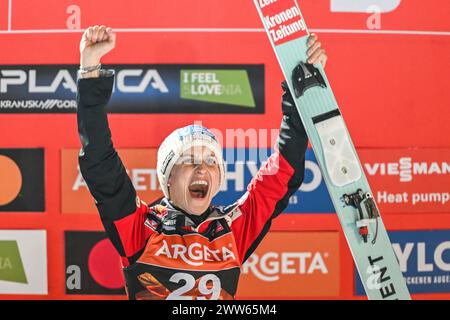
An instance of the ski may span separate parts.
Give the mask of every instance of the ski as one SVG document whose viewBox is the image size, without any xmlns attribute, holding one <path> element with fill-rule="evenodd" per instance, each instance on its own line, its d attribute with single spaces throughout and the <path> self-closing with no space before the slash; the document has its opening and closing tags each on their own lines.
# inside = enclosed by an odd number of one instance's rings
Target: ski
<svg viewBox="0 0 450 320">
<path fill-rule="evenodd" d="M 407 300 L 411 299 L 408 289 L 369 185 L 328 80 L 321 65 L 312 65 L 307 63 L 307 44 L 309 33 L 296 0 L 253 0 L 256 6 L 285 78 L 291 92 L 315 154 L 351 252 L 358 272 L 368 298 L 372 300 Z"/>
</svg>

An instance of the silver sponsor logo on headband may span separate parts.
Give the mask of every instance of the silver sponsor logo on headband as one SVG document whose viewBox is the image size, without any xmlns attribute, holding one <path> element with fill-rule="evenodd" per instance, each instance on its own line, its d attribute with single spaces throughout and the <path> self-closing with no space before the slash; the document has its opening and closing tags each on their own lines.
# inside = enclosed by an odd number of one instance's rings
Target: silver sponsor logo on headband
<svg viewBox="0 0 450 320">
<path fill-rule="evenodd" d="M 212 139 L 213 140 L 217 141 L 217 140 L 213 133 L 211 132 L 206 128 L 202 126 L 198 125 L 191 125 L 181 129 L 178 133 L 178 138 L 179 136 L 180 141 L 183 141 L 185 138 L 194 136 L 195 137 L 200 137 L 204 135 L 206 135 Z"/>
<path fill-rule="evenodd" d="M 167 169 L 168 165 L 175 155 L 175 153 L 172 149 L 169 154 L 166 157 L 163 163 L 162 170 L 162 174 L 165 174 Z"/>
</svg>

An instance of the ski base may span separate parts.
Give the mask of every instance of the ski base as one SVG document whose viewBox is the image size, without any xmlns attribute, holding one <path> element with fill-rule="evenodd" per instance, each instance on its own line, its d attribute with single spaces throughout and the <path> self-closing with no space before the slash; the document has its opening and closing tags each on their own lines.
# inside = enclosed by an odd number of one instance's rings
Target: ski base
<svg viewBox="0 0 450 320">
<path fill-rule="evenodd" d="M 367 295 L 369 299 L 380 300 L 411 299 L 406 283 L 401 271 L 386 230 L 373 197 L 367 180 L 328 80 L 321 65 L 311 65 L 307 63 L 307 44 L 309 33 L 299 8 L 295 0 L 254 0 L 256 6 L 291 92 L 295 95 L 294 100 L 320 166 L 322 170 L 324 179 L 350 249 L 357 269 Z"/>
</svg>

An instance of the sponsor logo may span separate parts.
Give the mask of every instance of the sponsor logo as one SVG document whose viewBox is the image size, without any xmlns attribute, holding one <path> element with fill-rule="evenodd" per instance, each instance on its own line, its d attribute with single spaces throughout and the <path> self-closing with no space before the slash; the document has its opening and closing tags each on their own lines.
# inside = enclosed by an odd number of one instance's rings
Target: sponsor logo
<svg viewBox="0 0 450 320">
<path fill-rule="evenodd" d="M 183 235 L 185 236 L 175 235 L 168 237 L 163 234 L 159 234 L 152 239 L 152 244 L 139 260 L 141 263 L 164 267 L 168 267 L 172 269 L 195 270 L 199 271 L 220 270 L 239 268 L 239 262 L 236 254 L 237 250 L 232 233 L 227 233 L 211 241 L 207 238 L 197 234 Z"/>
<path fill-rule="evenodd" d="M 64 69 L 56 70 L 56 75 L 50 78 L 50 82 L 37 85 L 38 72 L 44 74 L 39 77 L 48 80 L 48 76 L 44 70 L 31 69 L 27 70 L 19 69 L 13 70 L 0 70 L 0 93 L 8 93 L 8 88 L 13 86 L 26 87 L 29 94 L 40 93 L 55 93 L 59 90 L 66 90 L 76 94 L 77 88 L 75 80 L 76 76 L 72 70 Z M 148 88 L 152 88 L 158 90 L 162 93 L 168 93 L 169 91 L 157 70 L 151 69 L 146 70 L 140 69 L 125 69 L 117 71 L 116 76 L 117 79 L 116 88 L 119 92 L 128 93 L 144 93 Z M 136 82 L 137 79 L 138 83 L 133 85 L 129 82 Z"/>
<path fill-rule="evenodd" d="M 242 161 L 238 160 L 234 163 L 229 163 L 234 169 L 227 170 L 228 175 L 226 176 L 227 181 L 235 181 L 235 186 L 234 191 L 239 192 L 246 191 L 246 187 L 249 182 L 245 171 L 249 171 L 252 179 L 256 175 L 260 167 L 264 165 L 265 161 L 261 162 L 261 161 L 248 159 L 247 161 Z M 310 179 L 309 179 L 303 183 L 299 190 L 306 192 L 313 192 L 319 188 L 323 181 L 322 175 L 319 167 L 311 151 L 306 152 L 312 160 L 305 160 L 305 170 L 310 172 Z M 228 184 L 222 186 L 221 191 L 228 191 Z M 270 149 L 267 149 L 267 153 L 270 153 Z M 249 150 L 250 154 L 253 150 Z"/>
<path fill-rule="evenodd" d="M 450 240 L 439 243 L 435 248 L 432 255 L 432 259 L 431 263 L 426 263 L 427 251 L 427 242 L 416 242 L 418 243 L 410 242 L 406 243 L 403 251 L 399 244 L 394 244 L 393 246 L 399 260 L 402 272 L 408 272 L 408 261 L 413 251 L 414 251 L 417 256 L 417 271 L 422 272 L 432 272 L 436 269 L 443 271 L 450 271 L 450 261 L 444 261 L 444 254 L 446 254 L 446 250 L 450 250 Z"/>
<path fill-rule="evenodd" d="M 46 241 L 46 231 L 42 230 L 25 231 L 13 230 L 0 230 L 0 294 L 47 294 L 47 264 Z"/>
<path fill-rule="evenodd" d="M 62 153 L 61 180 L 62 178 L 62 213 L 97 213 L 94 200 L 90 193 L 86 183 L 79 170 L 78 161 L 78 149 L 64 149 Z M 163 195 L 158 182 L 156 166 L 157 156 L 157 149 L 119 149 L 118 152 L 127 170 L 127 172 L 140 198 L 147 201 L 151 202 Z"/>
<path fill-rule="evenodd" d="M 324 261 L 324 257 L 327 258 L 330 254 L 324 253 L 323 257 L 320 252 L 284 252 L 280 254 L 276 252 L 267 252 L 261 257 L 254 253 L 245 264 L 243 269 L 245 274 L 251 272 L 260 280 L 268 282 L 271 282 L 280 280 L 280 275 L 293 274 L 312 274 L 317 271 L 327 275 L 328 270 Z"/>
<path fill-rule="evenodd" d="M 239 199 L 246 191 L 247 186 L 256 175 L 259 169 L 267 160 L 271 154 L 271 149 L 266 148 L 252 149 L 237 148 L 235 149 L 224 149 L 224 157 L 227 164 L 226 181 L 222 185 L 220 191 L 213 201 L 216 203 L 226 203 L 233 199 Z M 306 153 L 305 170 L 305 174 L 304 181 L 299 190 L 291 196 L 288 207 L 285 209 L 284 213 L 326 213 L 335 212 L 319 167 L 316 159 L 312 150 L 308 149 Z"/>
<path fill-rule="evenodd" d="M 286 298 L 324 296 L 339 296 L 339 236 L 337 232 L 270 232 L 255 251 L 242 266 L 242 274 L 238 291 L 238 298 L 253 298 L 257 297 Z"/>
<path fill-rule="evenodd" d="M 401 0 L 360 0 L 356 1 L 352 0 L 330 0 L 330 6 L 332 12 L 351 12 L 366 13 L 370 8 L 375 7 L 379 8 L 380 12 L 389 12 L 393 11 L 399 7 Z"/>
<path fill-rule="evenodd" d="M 42 110 L 42 112 L 46 112 L 48 110 L 55 112 L 55 110 L 68 110 L 70 109 L 75 110 L 77 105 L 75 100 L 48 99 L 44 99 L 40 100 L 0 100 L 0 111 L 8 112 L 12 112 L 15 110 L 23 110 L 27 112 L 37 112 L 37 110 Z"/>
<path fill-rule="evenodd" d="M 358 149 L 358 153 L 368 176 L 374 197 L 379 205 L 381 212 L 447 212 L 450 208 L 450 193 L 445 187 L 450 183 L 446 159 L 450 158 L 450 152 L 439 150 L 413 150 L 411 155 L 405 154 L 405 150 L 389 149 Z M 247 186 L 272 153 L 270 148 L 229 148 L 224 150 L 224 156 L 227 167 L 226 178 L 214 200 L 214 204 L 229 203 L 230 199 L 239 199 L 246 191 Z M 292 195 L 285 213 L 326 213 L 335 212 L 320 169 L 312 149 L 307 149 L 306 156 L 304 181 L 299 190 Z M 67 213 L 96 213 L 97 211 L 86 184 L 78 169 L 77 150 L 62 150 L 62 212 Z M 157 177 L 156 165 L 157 149 L 122 149 L 119 153 L 127 168 L 131 180 L 141 198 L 150 202 L 162 196 Z M 411 169 L 412 177 L 411 181 L 399 182 L 400 173 L 400 163 L 386 159 L 399 159 L 405 158 L 418 160 L 411 161 Z M 398 164 L 398 169 L 391 164 Z"/>
<path fill-rule="evenodd" d="M 399 176 L 399 182 L 412 182 L 415 175 L 445 175 L 450 174 L 450 162 L 447 161 L 443 162 L 414 162 L 411 157 L 402 157 L 398 162 L 382 163 L 365 163 L 365 168 L 369 175 L 373 176 L 376 175 L 385 176 L 383 175 Z"/>
<path fill-rule="evenodd" d="M 163 163 L 162 173 L 165 174 L 168 166 L 170 162 L 173 158 L 175 155 L 174 151 L 172 149 L 169 154 L 166 157 Z"/>
<path fill-rule="evenodd" d="M 206 135 L 210 138 L 216 141 L 218 141 L 217 140 L 214 134 L 208 129 L 202 126 L 203 125 L 194 124 L 183 128 L 183 129 L 178 131 L 178 136 L 180 141 L 182 141 L 189 138 L 196 137 L 203 137 L 201 136 Z"/>
<path fill-rule="evenodd" d="M 450 192 L 447 187 L 450 183 L 450 151 L 445 149 L 359 149 L 358 153 L 361 159 L 375 198 L 380 207 L 381 212 L 405 212 L 409 213 L 422 212 L 448 212 L 450 208 Z"/>
<path fill-rule="evenodd" d="M 449 9 L 449 2 L 441 0 L 431 6 L 427 5 L 423 2 L 415 3 L 414 1 L 400 0 L 331 0 L 327 1 L 314 1 L 312 2 L 304 1 L 300 3 L 301 7 L 304 12 L 308 12 L 308 19 L 315 20 L 318 24 L 316 28 L 334 29 L 341 30 L 406 30 L 410 31 L 419 30 L 434 31 L 447 30 L 447 17 L 441 13 Z M 424 17 L 423 13 L 425 9 L 427 13 L 426 17 L 430 20 L 426 25 L 423 21 Z M 409 50 L 421 50 L 411 48 Z"/>
<path fill-rule="evenodd" d="M 377 191 L 376 194 L 376 198 L 379 203 L 392 204 L 404 204 L 411 203 L 413 206 L 426 203 L 435 204 L 435 206 L 431 206 L 431 208 L 440 208 L 436 204 L 444 205 L 448 203 L 450 199 L 450 193 L 446 192 L 436 192 L 414 193 L 411 194 L 407 192 L 403 192 L 393 193 L 385 191 Z"/>
<path fill-rule="evenodd" d="M 119 295 L 125 294 L 124 285 L 124 281 L 119 254 L 116 251 L 104 232 L 91 232 L 65 231 L 65 253 L 66 275 L 66 294 L 96 294 Z"/>
<path fill-rule="evenodd" d="M 188 246 L 185 246 L 181 244 L 173 244 L 169 245 L 164 239 L 162 246 L 156 251 L 155 256 L 165 255 L 168 259 L 182 259 L 186 264 L 193 266 L 202 266 L 206 261 L 215 262 L 220 262 L 230 260 L 236 260 L 234 253 L 228 248 L 233 246 L 228 243 L 228 247 L 224 246 L 215 250 L 208 247 L 199 243 L 193 243 Z"/>
<path fill-rule="evenodd" d="M 256 106 L 248 74 L 246 70 L 181 70 L 181 98 L 190 100 L 211 102 L 246 107 L 255 108 Z"/>
<path fill-rule="evenodd" d="M 120 92 L 127 93 L 144 93 L 148 88 L 152 88 L 162 93 L 169 93 L 169 90 L 160 75 L 157 70 L 151 69 L 147 70 L 137 69 L 125 69 L 117 72 L 117 88 Z M 127 81 L 129 79 L 131 83 L 135 77 L 138 82 L 141 77 L 139 84 L 133 85 Z"/>
<path fill-rule="evenodd" d="M 227 163 L 226 181 L 222 185 L 219 193 L 214 199 L 214 204 L 229 203 L 230 199 L 240 199 L 245 192 L 247 186 L 270 155 L 271 149 L 224 149 L 224 158 L 232 157 L 231 164 L 225 159 Z M 291 197 L 289 205 L 285 211 L 287 213 L 324 213 L 335 212 L 330 199 L 320 170 L 312 150 L 308 149 L 306 156 L 304 182 L 298 191 Z M 62 150 L 62 165 L 61 169 L 62 185 L 62 213 L 97 213 L 94 201 L 78 168 L 78 150 L 74 149 Z M 156 165 L 157 149 L 118 149 L 119 154 L 126 167 L 132 182 L 140 198 L 149 202 L 162 196 L 157 176 Z"/>
<path fill-rule="evenodd" d="M 400 268 L 405 278 L 408 288 L 411 293 L 450 293 L 450 230 L 434 230 L 432 231 L 398 231 L 389 233 L 393 248 L 399 262 Z M 357 275 L 356 288 L 357 295 L 364 295 L 363 288 Z"/>
<path fill-rule="evenodd" d="M 18 212 L 22 211 L 31 212 L 42 212 L 45 210 L 44 191 L 44 153 L 43 149 L 0 149 L 0 182 L 0 212 Z"/>
<path fill-rule="evenodd" d="M 405 150 L 389 149 L 358 149 L 358 153 L 368 176 L 374 197 L 379 205 L 381 212 L 447 212 L 450 208 L 450 193 L 445 187 L 450 183 L 448 163 L 444 160 L 450 158 L 450 153 L 444 150 L 420 150 L 408 151 L 412 155 L 405 154 Z M 226 178 L 214 200 L 214 204 L 229 203 L 230 199 L 239 199 L 246 191 L 248 185 L 273 152 L 268 148 L 229 148 L 224 150 L 224 157 L 227 165 Z M 292 195 L 285 213 L 326 213 L 335 212 L 320 169 L 312 150 L 308 149 L 306 153 L 304 181 L 299 190 Z M 156 171 L 156 149 L 145 149 L 127 150 L 118 150 L 133 183 L 141 198 L 150 201 L 163 195 L 160 189 Z M 62 196 L 63 212 L 67 213 L 86 212 L 95 213 L 97 212 L 84 180 L 78 170 L 77 155 L 77 150 L 64 150 L 62 156 L 63 164 L 62 168 L 63 190 Z M 400 182 L 401 171 L 400 162 L 386 160 L 393 159 L 411 159 L 410 166 L 412 180 Z"/>
<path fill-rule="evenodd" d="M 23 70 L 16 70 L 0 70 L 0 93 L 7 93 L 10 86 L 21 86 L 26 85 L 29 93 L 55 93 L 60 86 L 64 89 L 68 90 L 74 93 L 76 92 L 76 84 L 72 75 L 67 69 L 58 70 L 55 77 L 54 77 L 49 85 L 37 85 L 37 69 Z"/>
<path fill-rule="evenodd" d="M 442 149 L 417 149 L 413 150 L 397 149 L 357 149 L 358 153 L 370 183 L 374 198 L 379 206 L 381 212 L 448 212 L 450 208 L 450 192 L 446 186 L 450 185 L 450 164 L 448 160 L 450 156 L 450 151 Z M 220 192 L 215 199 L 218 203 L 226 203 L 229 199 L 240 198 L 253 177 L 255 177 L 260 167 L 266 162 L 272 151 L 265 148 L 259 148 L 225 149 L 224 156 L 227 166 L 226 182 L 221 186 Z M 335 212 L 319 166 L 312 149 L 308 149 L 306 153 L 304 182 L 297 192 L 292 195 L 289 202 L 289 206 L 285 209 L 285 213 L 326 213 Z"/>
<path fill-rule="evenodd" d="M 264 65 L 259 65 L 117 65 L 111 66 L 115 71 L 115 80 L 113 88 L 113 94 L 108 104 L 108 113 L 264 113 Z M 61 68 L 50 66 L 29 67 L 19 66 L 5 66 L 0 69 L 0 113 L 75 113 L 77 105 L 76 98 L 77 85 L 76 83 L 78 66 L 70 65 Z M 253 92 L 257 92 L 259 96 L 253 96 Z"/>
<path fill-rule="evenodd" d="M 295 2 L 295 1 L 260 0 L 258 3 L 261 9 L 264 19 L 265 24 L 269 31 L 269 33 L 275 45 L 279 45 L 299 37 L 305 36 L 307 35 L 306 26 L 302 18 L 299 10 Z"/>
</svg>

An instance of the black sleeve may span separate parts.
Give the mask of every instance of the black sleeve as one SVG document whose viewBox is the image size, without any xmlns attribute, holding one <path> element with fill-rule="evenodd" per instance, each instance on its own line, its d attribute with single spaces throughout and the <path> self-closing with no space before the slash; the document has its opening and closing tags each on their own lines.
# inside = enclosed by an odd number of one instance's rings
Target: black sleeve
<svg viewBox="0 0 450 320">
<path fill-rule="evenodd" d="M 303 181 L 304 176 L 305 156 L 308 145 L 308 137 L 296 107 L 291 93 L 285 81 L 281 84 L 284 91 L 282 98 L 282 110 L 283 116 L 280 128 L 280 132 L 277 144 L 280 153 L 296 171 L 290 182 L 289 190 L 290 188 L 291 190 L 289 197 L 298 189 Z"/>
<path fill-rule="evenodd" d="M 111 96 L 114 80 L 114 76 L 107 76 L 98 78 L 78 79 L 77 110 L 78 131 L 82 146 L 79 157 L 79 164 L 81 173 L 91 193 L 94 198 L 104 226 L 111 240 L 121 256 L 126 256 L 121 242 L 119 233 L 114 222 L 136 212 L 136 192 L 113 145 L 105 108 Z"/>
</svg>

